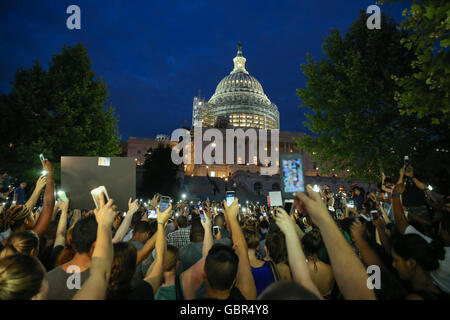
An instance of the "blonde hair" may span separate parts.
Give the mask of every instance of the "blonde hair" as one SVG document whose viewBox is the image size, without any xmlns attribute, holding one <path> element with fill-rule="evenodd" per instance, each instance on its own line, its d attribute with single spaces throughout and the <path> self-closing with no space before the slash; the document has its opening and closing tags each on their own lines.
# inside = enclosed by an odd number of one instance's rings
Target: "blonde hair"
<svg viewBox="0 0 450 320">
<path fill-rule="evenodd" d="M 5 248 L 0 252 L 0 258 L 11 255 L 20 254 L 26 254 L 31 255 L 31 252 L 33 249 L 38 250 L 39 246 L 39 238 L 37 234 L 31 230 L 24 230 L 26 231 L 15 232 L 10 235 L 7 239 L 5 244 Z"/>
<path fill-rule="evenodd" d="M 19 228 L 29 216 L 30 216 L 31 212 L 27 206 L 23 205 L 16 205 L 10 207 L 6 212 L 0 219 L 0 233 L 9 230 L 7 229 L 15 230 Z"/>
<path fill-rule="evenodd" d="M 28 255 L 18 254 L 0 258 L 0 300 L 27 300 L 31 299 L 41 291 L 42 283 L 46 276 L 46 270 L 39 260 L 35 257 Z"/>
</svg>

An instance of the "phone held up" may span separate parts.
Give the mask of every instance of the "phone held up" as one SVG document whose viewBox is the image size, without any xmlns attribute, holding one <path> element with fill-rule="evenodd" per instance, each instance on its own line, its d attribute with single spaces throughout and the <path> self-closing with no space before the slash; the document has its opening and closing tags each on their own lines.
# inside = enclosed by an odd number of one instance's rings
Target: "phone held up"
<svg viewBox="0 0 450 320">
<path fill-rule="evenodd" d="M 90 191 L 97 209 L 100 207 L 100 197 L 102 193 L 105 195 L 105 202 L 109 201 L 109 197 L 106 189 L 105 186 L 101 186 Z"/>
<path fill-rule="evenodd" d="M 226 198 L 227 206 L 229 207 L 233 204 L 235 197 L 235 191 L 227 191 L 226 194 Z"/>
</svg>

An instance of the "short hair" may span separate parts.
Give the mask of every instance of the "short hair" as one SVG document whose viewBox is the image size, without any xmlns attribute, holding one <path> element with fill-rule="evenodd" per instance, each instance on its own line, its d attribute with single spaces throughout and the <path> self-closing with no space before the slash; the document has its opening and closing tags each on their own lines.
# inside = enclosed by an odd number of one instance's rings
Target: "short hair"
<svg viewBox="0 0 450 320">
<path fill-rule="evenodd" d="M 186 217 L 187 216 L 181 215 L 177 217 L 177 223 L 179 227 L 184 228 L 188 226 L 188 221 Z"/>
<path fill-rule="evenodd" d="M 202 225 L 199 217 L 196 217 L 192 219 L 191 223 L 190 240 L 191 242 L 195 242 L 200 240 L 203 239 L 204 235 L 204 229 Z"/>
<path fill-rule="evenodd" d="M 215 244 L 209 251 L 205 261 L 204 269 L 205 269 L 207 281 L 212 289 L 224 291 L 225 290 L 230 290 L 236 278 L 239 263 L 239 259 L 233 249 L 228 246 L 221 244 Z"/>
<path fill-rule="evenodd" d="M 146 221 L 139 221 L 135 226 L 133 234 L 142 233 L 150 233 L 152 229 L 151 225 Z"/>
<path fill-rule="evenodd" d="M 277 264 L 288 261 L 287 260 L 287 251 L 284 234 L 281 232 L 269 232 L 266 237 L 266 241 L 265 243 L 269 252 L 269 254 L 273 261 Z"/>
<path fill-rule="evenodd" d="M 248 247 L 250 249 L 255 249 L 259 247 L 260 243 L 257 231 L 256 230 L 253 226 L 248 225 L 242 229 L 242 231 Z"/>
<path fill-rule="evenodd" d="M 167 245 L 167 251 L 164 258 L 164 271 L 168 271 L 173 270 L 176 266 L 177 262 L 179 259 L 179 249 L 176 247 L 172 245 Z"/>
<path fill-rule="evenodd" d="M 224 214 L 219 214 L 215 216 L 214 221 L 214 226 L 216 226 L 223 227 L 225 220 L 224 216 L 222 215 Z"/>
<path fill-rule="evenodd" d="M 134 229 L 137 224 L 141 221 L 143 215 L 141 211 L 139 211 L 134 214 L 133 214 L 131 222 L 131 227 Z"/>
<path fill-rule="evenodd" d="M 303 286 L 296 282 L 292 281 L 281 280 L 273 283 L 270 285 L 258 296 L 257 300 L 321 300 L 317 296 Z"/>
<path fill-rule="evenodd" d="M 94 215 L 90 215 L 80 219 L 75 225 L 74 229 L 72 233 L 72 245 L 77 253 L 89 253 L 90 250 L 93 244 L 96 240 L 97 234 L 97 223 L 96 219 Z"/>
<path fill-rule="evenodd" d="M 405 234 L 398 238 L 394 243 L 392 248 L 394 252 L 405 260 L 413 259 L 421 266 L 424 271 L 434 271 L 440 267 L 439 260 L 443 260 L 445 256 L 445 251 L 442 245 L 434 241 L 430 244 L 420 236 L 416 234 Z"/>
</svg>

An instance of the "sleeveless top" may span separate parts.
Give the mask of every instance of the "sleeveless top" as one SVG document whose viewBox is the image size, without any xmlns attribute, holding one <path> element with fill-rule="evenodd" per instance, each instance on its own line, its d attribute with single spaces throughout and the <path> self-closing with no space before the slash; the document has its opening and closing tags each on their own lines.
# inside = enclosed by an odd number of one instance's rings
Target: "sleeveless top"
<svg viewBox="0 0 450 320">
<path fill-rule="evenodd" d="M 251 268 L 257 291 L 257 296 L 259 296 L 271 283 L 275 282 L 275 270 L 273 270 L 274 266 L 273 265 L 272 266 L 270 261 L 266 261 L 262 267 L 258 268 Z"/>
</svg>

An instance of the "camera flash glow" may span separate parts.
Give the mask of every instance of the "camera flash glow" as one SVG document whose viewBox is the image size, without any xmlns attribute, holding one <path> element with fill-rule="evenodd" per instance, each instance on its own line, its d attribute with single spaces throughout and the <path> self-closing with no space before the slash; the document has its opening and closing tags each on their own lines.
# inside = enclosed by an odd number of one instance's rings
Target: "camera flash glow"
<svg viewBox="0 0 450 320">
<path fill-rule="evenodd" d="M 431 185 L 428 185 L 428 188 L 431 192 L 433 189 Z"/>
<path fill-rule="evenodd" d="M 315 192 L 319 192 L 320 190 L 318 186 L 316 185 L 314 185 L 313 189 Z"/>
</svg>

